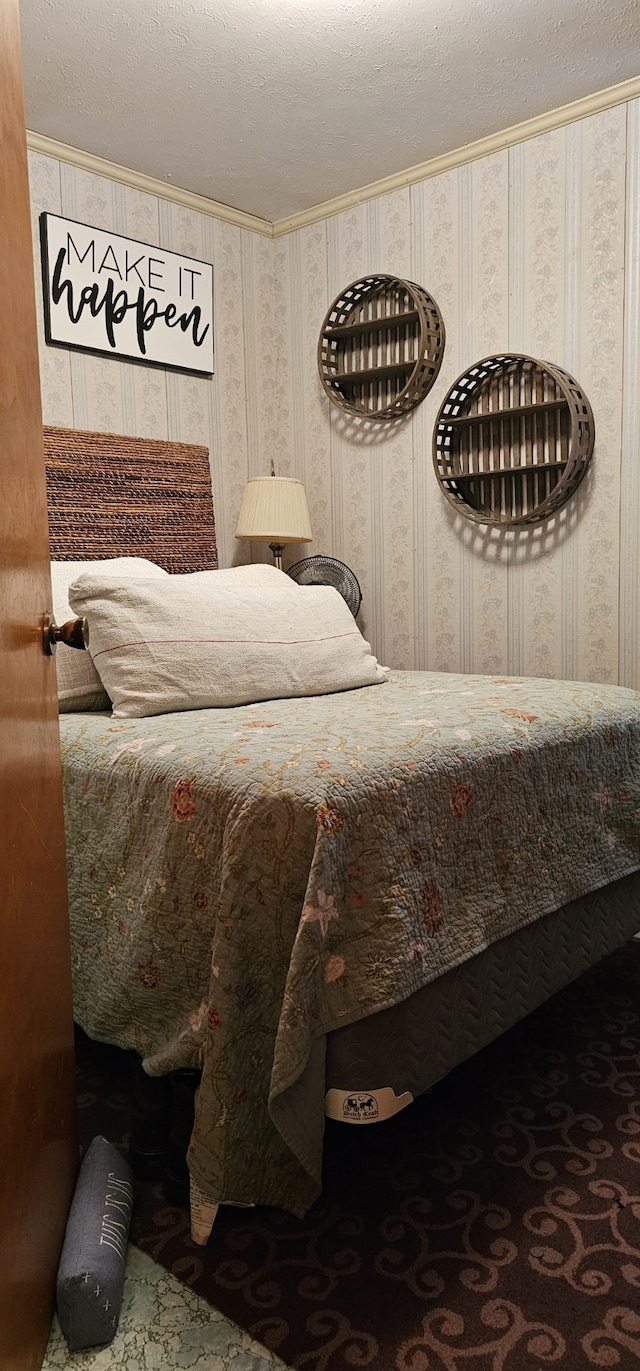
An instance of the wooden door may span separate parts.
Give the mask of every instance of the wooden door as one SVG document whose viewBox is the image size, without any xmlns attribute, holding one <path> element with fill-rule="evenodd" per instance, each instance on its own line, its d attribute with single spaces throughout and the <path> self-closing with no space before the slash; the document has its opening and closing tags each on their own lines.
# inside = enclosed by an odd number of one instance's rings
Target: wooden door
<svg viewBox="0 0 640 1371">
<path fill-rule="evenodd" d="M 0 0 L 0 1368 L 4 1371 L 30 1371 L 41 1366 L 50 1323 L 55 1278 L 77 1163 L 73 1085 L 73 1045 L 60 760 L 54 659 L 43 655 L 42 614 L 51 607 L 46 503 L 19 28 L 18 0 Z"/>
</svg>

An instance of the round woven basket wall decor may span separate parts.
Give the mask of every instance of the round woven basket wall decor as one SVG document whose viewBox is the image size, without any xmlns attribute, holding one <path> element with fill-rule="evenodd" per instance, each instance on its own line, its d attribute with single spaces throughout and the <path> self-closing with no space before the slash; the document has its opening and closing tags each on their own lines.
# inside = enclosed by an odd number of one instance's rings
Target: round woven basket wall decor
<svg viewBox="0 0 640 1371">
<path fill-rule="evenodd" d="M 593 451 L 595 428 L 590 403 L 572 375 L 559 367 L 523 354 L 505 354 L 484 359 L 468 368 L 455 382 L 441 406 L 434 429 L 433 458 L 437 479 L 446 498 L 459 513 L 476 522 L 494 525 L 531 525 L 555 515 L 576 490 L 585 475 Z"/>
<path fill-rule="evenodd" d="M 411 411 L 429 392 L 439 372 L 445 348 L 445 326 L 436 302 L 421 286 L 389 275 L 371 275 L 354 282 L 344 289 L 331 306 L 323 323 L 318 345 L 318 367 L 323 386 L 331 400 L 349 414 L 380 420 L 393 420 Z"/>
</svg>

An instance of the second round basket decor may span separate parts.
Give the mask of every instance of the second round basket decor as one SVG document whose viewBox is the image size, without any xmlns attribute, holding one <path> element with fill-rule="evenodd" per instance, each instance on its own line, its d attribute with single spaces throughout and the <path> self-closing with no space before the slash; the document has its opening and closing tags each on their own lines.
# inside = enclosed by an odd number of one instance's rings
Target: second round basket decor
<svg viewBox="0 0 640 1371">
<path fill-rule="evenodd" d="M 593 451 L 595 428 L 590 402 L 573 377 L 562 368 L 523 354 L 504 354 L 484 359 L 466 369 L 450 389 L 437 416 L 433 439 L 433 462 L 442 493 L 458 512 L 475 522 L 496 525 L 531 525 L 555 515 L 574 493 L 585 475 Z"/>
<path fill-rule="evenodd" d="M 350 415 L 385 421 L 396 419 L 411 411 L 429 392 L 440 370 L 445 346 L 445 326 L 436 302 L 422 287 L 393 276 L 379 274 L 365 277 L 349 285 L 332 304 L 323 323 L 318 346 L 318 366 L 323 386 L 331 400 Z"/>
</svg>

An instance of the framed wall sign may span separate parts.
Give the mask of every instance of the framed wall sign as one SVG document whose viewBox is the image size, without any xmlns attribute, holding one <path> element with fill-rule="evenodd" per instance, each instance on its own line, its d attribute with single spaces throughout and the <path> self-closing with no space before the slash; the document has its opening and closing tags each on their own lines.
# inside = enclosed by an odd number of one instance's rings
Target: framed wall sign
<svg viewBox="0 0 640 1371">
<path fill-rule="evenodd" d="M 213 324 L 213 265 L 52 214 L 44 212 L 40 217 L 41 250 L 46 342 L 149 364 L 210 375 L 214 371 Z"/>
</svg>

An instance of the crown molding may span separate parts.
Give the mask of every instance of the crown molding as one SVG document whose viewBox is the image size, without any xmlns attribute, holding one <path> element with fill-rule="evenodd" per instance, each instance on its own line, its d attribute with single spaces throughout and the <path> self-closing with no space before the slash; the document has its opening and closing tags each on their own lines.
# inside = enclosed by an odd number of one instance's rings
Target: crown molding
<svg viewBox="0 0 640 1371">
<path fill-rule="evenodd" d="M 272 226 L 273 236 L 277 237 L 310 225 L 375 198 L 412 185 L 514 145 L 633 99 L 640 97 L 640 76 L 638 76 L 517 124 L 429 160 L 287 217 L 275 221 Z"/>
<path fill-rule="evenodd" d="M 640 76 L 638 76 L 517 124 L 429 160 L 287 217 L 271 222 L 107 160 L 35 132 L 27 131 L 27 145 L 30 150 L 54 158 L 236 226 L 274 239 L 337 214 L 372 199 L 412 185 L 537 136 L 636 98 L 640 98 Z"/>
<path fill-rule="evenodd" d="M 273 225 L 268 221 L 137 171 L 109 161 L 41 134 L 27 130 L 27 145 L 30 150 L 65 162 L 97 175 L 103 176 L 133 188 L 231 224 L 269 237 L 273 237 Z"/>
</svg>

